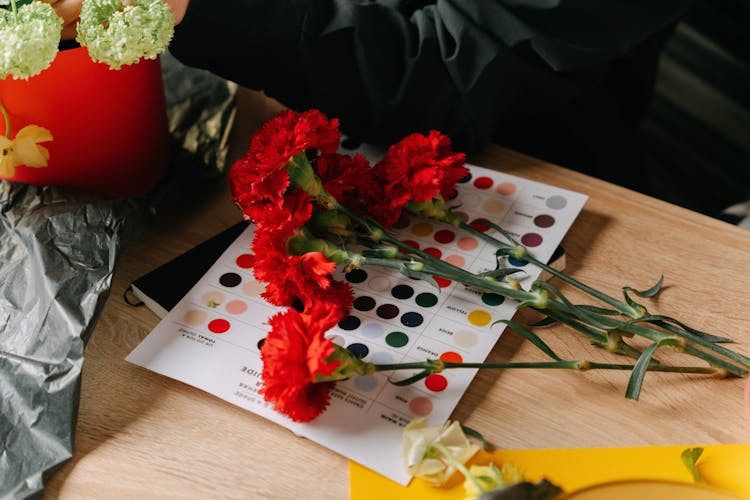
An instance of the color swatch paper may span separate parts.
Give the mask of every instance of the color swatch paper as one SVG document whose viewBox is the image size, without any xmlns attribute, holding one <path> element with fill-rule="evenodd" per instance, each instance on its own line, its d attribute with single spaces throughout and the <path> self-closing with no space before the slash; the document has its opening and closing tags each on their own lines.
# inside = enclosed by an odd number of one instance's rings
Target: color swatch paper
<svg viewBox="0 0 750 500">
<path fill-rule="evenodd" d="M 246 229 L 194 287 L 126 359 L 131 362 L 199 388 L 278 423 L 349 458 L 403 485 L 409 482 L 400 457 L 402 428 L 413 418 L 426 416 L 433 425 L 446 421 L 476 373 L 474 369 L 449 370 L 403 388 L 388 382 L 409 377 L 411 372 L 382 373 L 357 377 L 337 384 L 331 394 L 331 406 L 311 423 L 298 424 L 275 412 L 257 392 L 261 386 L 260 348 L 268 328 L 265 321 L 279 309 L 262 300 L 263 285 L 254 280 L 248 261 L 253 228 Z M 499 338 L 502 330 L 495 322 L 512 317 L 516 303 L 494 293 L 484 293 L 444 279 L 436 279 L 436 284 L 409 279 L 389 269 L 367 268 L 334 275 L 352 285 L 355 295 L 353 309 L 327 336 L 360 358 L 377 363 L 396 363 L 439 358 L 448 361 L 482 362 Z M 525 245 L 539 260 L 548 261 L 586 201 L 586 196 L 471 165 L 470 174 L 458 184 L 455 196 L 447 203 L 455 213 L 481 231 L 494 234 L 486 220 L 502 226 Z M 495 248 L 475 236 L 454 227 L 421 218 L 403 218 L 396 227 L 397 237 L 413 246 L 463 268 L 478 272 L 496 268 Z M 540 273 L 532 266 L 510 260 L 508 264 L 525 270 L 520 283 L 527 287 Z"/>
</svg>

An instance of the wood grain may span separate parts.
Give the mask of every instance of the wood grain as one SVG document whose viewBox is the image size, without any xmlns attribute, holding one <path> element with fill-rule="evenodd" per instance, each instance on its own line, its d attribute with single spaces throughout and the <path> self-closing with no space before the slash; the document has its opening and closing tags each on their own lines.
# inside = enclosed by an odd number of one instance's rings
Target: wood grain
<svg viewBox="0 0 750 500">
<path fill-rule="evenodd" d="M 124 358 L 158 321 L 147 309 L 129 307 L 121 297 L 132 280 L 239 220 L 239 212 L 230 202 L 225 181 L 208 187 L 200 200 L 166 208 L 152 220 L 148 230 L 123 253 L 114 276 L 112 293 L 86 351 L 74 456 L 48 479 L 47 498 L 208 497 L 245 498 L 346 498 L 349 493 L 345 459 L 319 445 L 291 435 L 289 431 L 194 388 L 126 363 Z M 750 332 L 746 315 L 750 309 L 746 272 L 750 267 L 750 234 L 729 225 L 601 181 L 494 146 L 472 162 L 589 195 L 589 201 L 564 241 L 570 274 L 615 295 L 623 285 L 648 288 L 664 273 L 668 287 L 651 307 L 652 311 L 677 316 L 692 326 L 734 338 L 736 350 L 750 355 Z M 743 379 L 718 380 L 709 377 L 648 373 L 640 402 L 624 399 L 627 372 L 480 371 L 453 416 L 482 433 L 497 447 L 513 448 L 605 447 L 750 442 L 750 430 L 744 418 Z M 252 130 L 281 107 L 259 94 L 240 92 L 238 121 L 233 132 L 233 158 L 242 152 Z M 588 345 L 579 335 L 559 326 L 541 331 L 545 340 L 564 358 L 612 359 L 609 355 Z M 491 361 L 543 359 L 535 348 L 508 331 L 490 355 Z"/>
</svg>

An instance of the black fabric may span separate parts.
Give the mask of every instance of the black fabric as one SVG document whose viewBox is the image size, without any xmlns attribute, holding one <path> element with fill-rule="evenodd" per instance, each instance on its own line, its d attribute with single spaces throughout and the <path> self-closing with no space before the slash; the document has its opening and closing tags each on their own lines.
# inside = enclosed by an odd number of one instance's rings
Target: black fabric
<svg viewBox="0 0 750 500">
<path fill-rule="evenodd" d="M 293 109 L 316 108 L 341 119 L 342 131 L 362 141 L 388 144 L 411 132 L 438 129 L 450 135 L 458 149 L 473 153 L 493 141 L 633 187 L 639 187 L 641 175 L 631 133 L 649 95 L 657 54 L 670 27 L 689 8 L 690 0 L 238 0 L 232 1 L 192 0 L 185 19 L 177 30 L 170 50 L 186 64 L 202 67 L 250 88 L 261 89 Z M 634 173 L 622 171 L 633 163 Z"/>
</svg>

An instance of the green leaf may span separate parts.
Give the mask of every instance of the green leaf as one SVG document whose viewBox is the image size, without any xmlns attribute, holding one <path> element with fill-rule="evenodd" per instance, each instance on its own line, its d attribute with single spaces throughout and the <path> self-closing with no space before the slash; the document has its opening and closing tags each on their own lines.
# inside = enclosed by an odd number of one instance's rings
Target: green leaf
<svg viewBox="0 0 750 500">
<path fill-rule="evenodd" d="M 696 448 L 686 448 L 681 454 L 681 460 L 692 476 L 695 483 L 703 483 L 704 480 L 697 466 L 697 462 L 705 449 L 698 447 Z"/>
<path fill-rule="evenodd" d="M 479 273 L 480 278 L 481 277 L 502 278 L 509 275 L 520 272 L 525 272 L 521 269 L 515 268 L 501 268 L 493 270 Z"/>
<path fill-rule="evenodd" d="M 559 321 L 549 316 L 546 316 L 540 320 L 530 324 L 529 326 L 532 327 L 541 327 L 548 326 L 554 324 L 558 322 Z"/>
<path fill-rule="evenodd" d="M 547 282 L 537 280 L 533 285 L 544 289 L 556 296 L 566 305 L 574 316 L 591 326 L 605 330 L 613 330 L 619 328 L 623 323 L 619 321 L 608 320 L 607 322 L 601 321 L 591 315 L 586 309 L 582 309 L 572 303 L 556 288 Z"/>
<path fill-rule="evenodd" d="M 634 322 L 649 322 L 682 336 L 686 332 L 692 334 L 709 342 L 716 343 L 730 343 L 734 341 L 729 338 L 716 336 L 690 327 L 672 317 L 661 315 L 649 315 L 638 319 Z"/>
<path fill-rule="evenodd" d="M 466 435 L 474 438 L 481 442 L 483 451 L 488 449 L 488 444 L 482 434 L 475 430 L 464 425 L 461 425 L 461 428 Z"/>
<path fill-rule="evenodd" d="M 636 290 L 631 287 L 624 287 L 624 288 L 640 297 L 651 298 L 657 295 L 662 289 L 664 277 L 663 274 L 654 286 L 646 290 L 640 291 Z"/>
<path fill-rule="evenodd" d="M 529 329 L 511 320 L 499 320 L 492 324 L 501 323 L 506 324 L 532 343 L 543 352 L 556 361 L 561 361 L 562 359 L 539 337 Z"/>
<path fill-rule="evenodd" d="M 656 350 L 661 346 L 676 342 L 672 337 L 665 337 L 654 343 L 644 350 L 640 357 L 635 364 L 630 377 L 626 391 L 626 398 L 636 400 L 638 400 L 645 375 L 651 362 L 651 359 Z"/>
</svg>

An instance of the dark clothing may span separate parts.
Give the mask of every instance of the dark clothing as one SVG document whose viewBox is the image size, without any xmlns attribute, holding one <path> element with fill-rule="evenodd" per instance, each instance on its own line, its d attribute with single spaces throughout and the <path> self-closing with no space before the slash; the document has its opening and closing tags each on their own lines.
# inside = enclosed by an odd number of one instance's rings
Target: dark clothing
<svg viewBox="0 0 750 500">
<path fill-rule="evenodd" d="M 185 19 L 177 29 L 170 50 L 185 64 L 201 67 L 250 88 L 260 89 L 293 109 L 317 108 L 341 121 L 342 130 L 354 138 L 387 145 L 411 132 L 437 129 L 451 135 L 456 149 L 472 153 L 492 141 L 637 188 L 623 168 L 636 160 L 621 160 L 629 156 L 632 126 L 640 116 L 650 93 L 657 53 L 666 31 L 686 10 L 691 1 L 687 0 L 236 0 L 232 1 L 192 0 Z"/>
</svg>

